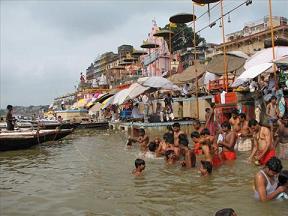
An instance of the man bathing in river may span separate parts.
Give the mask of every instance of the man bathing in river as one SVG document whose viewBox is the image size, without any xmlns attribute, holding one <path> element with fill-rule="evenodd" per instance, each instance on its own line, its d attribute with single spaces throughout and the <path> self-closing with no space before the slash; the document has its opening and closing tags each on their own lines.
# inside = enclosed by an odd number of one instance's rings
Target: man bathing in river
<svg viewBox="0 0 288 216">
<path fill-rule="evenodd" d="M 133 175 L 136 176 L 140 176 L 144 170 L 145 168 L 145 161 L 143 159 L 139 159 L 139 158 L 135 160 L 135 168 L 132 172 Z"/>
<path fill-rule="evenodd" d="M 236 158 L 236 154 L 234 150 L 234 146 L 235 146 L 237 140 L 237 136 L 236 132 L 231 130 L 231 126 L 229 122 L 223 122 L 221 126 L 223 133 L 223 141 L 219 141 L 218 144 L 219 147 L 223 147 L 223 152 L 222 150 L 221 156 L 223 161 L 228 160 L 235 160 Z"/>
<path fill-rule="evenodd" d="M 237 144 L 237 150 L 242 152 L 247 151 L 251 151 L 252 147 L 252 141 L 250 137 L 249 123 L 246 119 L 246 114 L 244 113 L 240 113 L 239 116 L 240 124 L 239 122 L 240 127 L 240 131 L 238 131 L 237 137 L 238 135 Z"/>
<path fill-rule="evenodd" d="M 188 146 L 189 142 L 187 136 L 184 134 L 180 134 L 179 136 L 180 154 L 180 158 L 182 155 L 183 160 L 180 162 L 183 167 L 190 168 L 195 167 L 196 161 L 196 157 L 193 151 Z"/>
<path fill-rule="evenodd" d="M 269 159 L 264 168 L 259 171 L 255 176 L 254 180 L 255 194 L 255 198 L 263 202 L 275 199 L 278 195 L 288 190 L 287 186 L 280 186 L 277 188 L 278 183 L 277 176 L 281 171 L 282 169 L 282 165 L 281 160 L 275 157 L 273 157 Z"/>
<path fill-rule="evenodd" d="M 240 121 L 239 114 L 237 109 L 234 109 L 231 113 L 231 117 L 229 121 L 229 122 L 231 126 L 232 131 L 236 132 L 236 133 L 240 132 L 241 128 L 240 125 Z"/>
<path fill-rule="evenodd" d="M 201 164 L 199 170 L 201 174 L 201 176 L 210 176 L 208 175 L 212 174 L 212 168 L 213 170 L 212 165 L 213 164 L 209 161 L 203 161 L 202 159 Z"/>
<path fill-rule="evenodd" d="M 278 122 L 279 127 L 277 131 L 278 136 L 276 136 L 275 143 L 274 142 L 275 149 L 279 144 L 279 158 L 282 159 L 288 159 L 288 115 L 284 115 Z"/>
<path fill-rule="evenodd" d="M 200 134 L 203 129 L 203 126 L 202 128 L 201 124 L 199 120 L 195 120 L 193 123 L 193 127 L 194 131 L 198 131 Z"/>
<path fill-rule="evenodd" d="M 157 150 L 156 151 L 156 156 L 160 156 L 165 155 L 165 152 L 169 149 L 173 149 L 174 141 L 174 135 L 172 133 L 168 132 L 163 135 L 163 141 L 161 141 L 159 145 Z"/>
<path fill-rule="evenodd" d="M 137 137 L 129 138 L 127 144 L 127 146 L 132 146 L 132 143 L 138 142 L 140 145 L 141 152 L 142 151 L 143 151 L 147 150 L 148 142 L 149 144 L 149 139 L 148 135 L 145 134 L 145 130 L 141 128 L 140 130 L 139 128 L 139 136 Z"/>
<path fill-rule="evenodd" d="M 276 153 L 272 143 L 271 131 L 266 127 L 258 125 L 260 124 L 254 119 L 253 119 L 249 121 L 249 126 L 251 130 L 253 133 L 254 144 L 252 152 L 248 160 L 250 163 L 254 157 L 255 161 L 255 164 L 260 165 L 265 165 L 268 161 L 268 160 L 276 155 Z"/>
<path fill-rule="evenodd" d="M 184 132 L 180 130 L 180 124 L 177 122 L 172 125 L 172 126 L 174 138 L 174 144 L 175 146 L 179 146 L 179 135 L 184 134 Z"/>
</svg>

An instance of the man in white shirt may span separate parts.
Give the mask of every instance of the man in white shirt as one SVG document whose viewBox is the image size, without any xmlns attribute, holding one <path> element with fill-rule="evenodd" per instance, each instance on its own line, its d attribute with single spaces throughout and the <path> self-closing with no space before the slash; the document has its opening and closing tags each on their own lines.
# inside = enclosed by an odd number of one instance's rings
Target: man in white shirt
<svg viewBox="0 0 288 216">
<path fill-rule="evenodd" d="M 137 119 L 145 117 L 144 116 L 144 115 L 140 113 L 139 109 L 139 105 L 137 104 L 136 103 L 134 107 L 133 107 L 131 115 L 132 115 L 132 118 L 136 118 Z"/>
</svg>

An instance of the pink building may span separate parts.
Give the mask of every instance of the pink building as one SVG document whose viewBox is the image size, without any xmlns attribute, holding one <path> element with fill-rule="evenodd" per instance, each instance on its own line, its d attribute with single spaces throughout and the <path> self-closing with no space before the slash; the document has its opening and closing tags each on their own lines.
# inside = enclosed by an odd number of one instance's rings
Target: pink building
<svg viewBox="0 0 288 216">
<path fill-rule="evenodd" d="M 168 73 L 169 69 L 170 58 L 170 54 L 167 43 L 166 42 L 162 37 L 154 37 L 153 35 L 159 30 L 160 30 L 158 26 L 157 25 L 155 20 L 153 20 L 153 25 L 151 31 L 148 35 L 148 39 L 143 42 L 146 43 L 153 43 L 159 45 L 159 47 L 157 48 L 144 49 L 146 50 L 148 54 L 143 56 L 140 58 L 142 66 L 143 76 L 162 76 Z"/>
</svg>

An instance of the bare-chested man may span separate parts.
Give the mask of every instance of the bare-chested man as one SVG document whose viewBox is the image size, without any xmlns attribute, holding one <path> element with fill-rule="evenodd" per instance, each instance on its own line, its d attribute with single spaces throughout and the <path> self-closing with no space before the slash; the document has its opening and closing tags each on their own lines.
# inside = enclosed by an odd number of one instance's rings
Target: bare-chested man
<svg viewBox="0 0 288 216">
<path fill-rule="evenodd" d="M 223 140 L 218 142 L 218 146 L 221 147 L 223 147 L 223 150 L 221 154 L 222 160 L 235 160 L 236 158 L 236 154 L 234 150 L 234 146 L 235 146 L 237 140 L 237 136 L 236 132 L 231 130 L 231 126 L 229 122 L 223 122 L 221 125 L 221 126 L 223 133 Z"/>
<path fill-rule="evenodd" d="M 231 117 L 229 121 L 229 122 L 231 126 L 232 131 L 236 132 L 237 134 L 241 129 L 240 124 L 239 113 L 237 109 L 234 109 L 231 113 Z"/>
<path fill-rule="evenodd" d="M 272 96 L 269 103 L 268 104 L 266 108 L 266 114 L 268 117 L 268 121 L 270 126 L 271 132 L 271 136 L 273 141 L 274 135 L 274 125 L 277 121 L 279 117 L 279 110 L 277 104 L 277 97 L 273 96 Z"/>
<path fill-rule="evenodd" d="M 237 144 L 237 150 L 242 152 L 247 151 L 251 151 L 252 147 L 252 142 L 251 138 L 253 138 L 250 136 L 249 123 L 246 119 L 246 115 L 245 113 L 241 113 L 239 114 L 240 126 L 240 130 L 237 135 L 238 135 Z"/>
<path fill-rule="evenodd" d="M 179 136 L 180 134 L 184 134 L 184 132 L 180 130 L 180 124 L 177 122 L 172 125 L 172 126 L 174 138 L 174 145 L 179 147 Z"/>
<path fill-rule="evenodd" d="M 215 138 L 214 136 L 210 135 L 210 133 L 209 129 L 205 128 L 201 131 L 200 143 L 205 160 L 206 161 L 208 161 L 212 163 L 213 167 L 218 167 L 222 163 L 220 158 L 218 154 L 218 145 L 214 142 Z"/>
<path fill-rule="evenodd" d="M 195 120 L 193 123 L 193 125 L 194 131 L 198 131 L 200 134 L 203 129 L 203 126 L 202 128 L 201 124 L 199 120 Z"/>
<path fill-rule="evenodd" d="M 195 167 L 196 161 L 196 156 L 193 151 L 188 146 L 189 143 L 188 138 L 185 134 L 180 134 L 182 135 L 179 135 L 180 154 L 181 157 L 182 155 L 184 160 L 183 160 L 180 162 L 183 167 L 190 168 Z"/>
<path fill-rule="evenodd" d="M 136 176 L 141 176 L 145 168 L 145 161 L 143 159 L 139 159 L 139 158 L 135 160 L 135 168 L 132 172 L 133 175 Z"/>
<path fill-rule="evenodd" d="M 254 119 L 253 119 L 249 121 L 249 127 L 251 130 L 253 134 L 254 144 L 251 155 L 248 159 L 249 163 L 250 162 L 254 159 L 255 159 L 255 164 L 260 165 L 265 165 L 267 161 L 271 158 L 276 155 L 276 153 L 272 143 L 271 131 L 266 127 L 258 125 L 260 124 Z"/>
<path fill-rule="evenodd" d="M 167 150 L 172 149 L 173 149 L 174 143 L 174 137 L 172 133 L 168 132 L 163 135 L 163 139 L 160 143 L 156 151 L 156 156 L 158 157 L 164 155 Z"/>
<path fill-rule="evenodd" d="M 139 130 L 139 136 L 134 138 L 129 138 L 127 144 L 128 147 L 132 145 L 133 142 L 138 142 L 140 145 L 140 150 L 142 151 L 146 151 L 148 146 L 149 140 L 149 136 L 145 134 L 145 130 L 142 128 L 140 129 Z"/>
<path fill-rule="evenodd" d="M 279 125 L 277 133 L 278 135 L 275 140 L 275 145 L 274 143 L 275 149 L 279 144 L 279 158 L 282 159 L 288 159 L 288 115 L 284 115 L 279 121 L 278 119 L 278 125 Z"/>
</svg>

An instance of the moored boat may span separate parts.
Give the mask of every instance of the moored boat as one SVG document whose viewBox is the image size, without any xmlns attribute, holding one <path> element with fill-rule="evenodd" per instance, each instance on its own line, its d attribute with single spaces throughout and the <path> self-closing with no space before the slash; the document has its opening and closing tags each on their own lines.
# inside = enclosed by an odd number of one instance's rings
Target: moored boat
<svg viewBox="0 0 288 216">
<path fill-rule="evenodd" d="M 50 141 L 55 141 L 60 139 L 72 133 L 73 129 L 55 129 L 53 130 L 45 130 L 35 131 L 37 130 L 29 131 L 9 131 L 1 132 L 0 135 L 0 151 L 4 151 L 22 149 L 30 148 L 31 147 L 38 144 Z"/>
<path fill-rule="evenodd" d="M 97 129 L 108 129 L 109 127 L 109 123 L 107 122 L 83 122 L 79 124 L 78 123 L 77 128 L 82 129 L 94 128 Z"/>
</svg>

